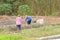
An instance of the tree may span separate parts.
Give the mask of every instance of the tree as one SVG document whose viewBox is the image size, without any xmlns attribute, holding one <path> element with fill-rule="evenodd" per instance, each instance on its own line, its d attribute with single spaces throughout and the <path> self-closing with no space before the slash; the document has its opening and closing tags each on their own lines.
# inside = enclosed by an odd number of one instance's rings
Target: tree
<svg viewBox="0 0 60 40">
<path fill-rule="evenodd" d="M 12 6 L 12 14 L 15 15 L 17 14 L 17 12 L 20 14 L 20 13 L 24 15 L 24 13 L 27 14 L 26 12 L 22 13 L 20 11 L 18 12 L 19 8 L 19 6 L 25 5 L 29 5 L 30 11 L 31 13 L 28 13 L 28 15 L 32 13 L 32 16 L 33 15 L 37 15 L 35 14 L 43 16 L 46 15 L 46 16 L 53 15 L 57 15 L 55 13 L 58 11 L 60 11 L 60 4 L 59 6 L 60 0 L 0 0 L 0 5 L 5 4 L 11 4 Z M 1 11 L 0 13 L 1 15 Z M 2 11 L 2 13 L 3 13 L 3 12 Z"/>
<path fill-rule="evenodd" d="M 22 15 L 30 15 L 31 14 L 30 7 L 27 5 L 21 5 L 20 7 L 19 5 L 18 12 L 19 13 Z"/>
<path fill-rule="evenodd" d="M 0 7 L 0 14 L 4 15 L 8 14 L 7 15 L 11 12 L 12 12 L 12 9 L 11 4 L 1 4 Z"/>
</svg>

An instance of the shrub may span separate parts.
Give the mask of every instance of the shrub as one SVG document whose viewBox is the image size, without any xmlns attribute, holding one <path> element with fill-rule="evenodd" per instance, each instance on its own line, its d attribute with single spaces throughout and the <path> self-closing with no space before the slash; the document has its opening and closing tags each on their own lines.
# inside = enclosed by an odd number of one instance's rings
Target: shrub
<svg viewBox="0 0 60 40">
<path fill-rule="evenodd" d="M 10 4 L 1 4 L 0 7 L 0 13 L 1 15 L 8 14 L 11 12 L 12 12 L 12 5 Z"/>
<path fill-rule="evenodd" d="M 18 12 L 19 13 L 22 15 L 27 15 L 25 14 L 30 15 L 31 14 L 30 7 L 27 5 L 21 5 L 20 7 L 19 5 Z"/>
</svg>

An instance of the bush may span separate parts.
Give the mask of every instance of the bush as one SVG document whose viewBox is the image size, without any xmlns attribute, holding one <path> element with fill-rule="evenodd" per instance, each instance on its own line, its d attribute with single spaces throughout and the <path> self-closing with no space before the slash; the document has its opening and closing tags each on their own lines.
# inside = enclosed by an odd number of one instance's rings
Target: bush
<svg viewBox="0 0 60 40">
<path fill-rule="evenodd" d="M 21 5 L 20 7 L 19 5 L 18 12 L 19 13 L 22 15 L 27 15 L 25 14 L 30 15 L 31 14 L 30 7 L 27 5 Z"/>
<path fill-rule="evenodd" d="M 12 5 L 10 4 L 1 4 L 0 7 L 0 13 L 1 15 L 8 14 L 11 12 L 12 12 Z"/>
</svg>

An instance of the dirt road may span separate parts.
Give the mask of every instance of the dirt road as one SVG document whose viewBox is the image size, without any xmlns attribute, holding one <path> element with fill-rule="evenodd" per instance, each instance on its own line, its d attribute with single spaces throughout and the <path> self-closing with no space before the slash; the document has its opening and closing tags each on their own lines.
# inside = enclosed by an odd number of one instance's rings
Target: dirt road
<svg viewBox="0 0 60 40">
<path fill-rule="evenodd" d="M 43 18 L 45 22 L 52 23 L 60 23 L 60 17 L 51 17 L 47 16 L 49 17 L 45 16 L 30 16 L 32 17 L 32 21 L 35 21 L 39 19 Z M 0 16 L 0 25 L 14 25 L 15 23 L 16 16 Z M 22 20 L 23 18 L 23 23 L 25 23 L 25 17 L 23 15 Z"/>
</svg>

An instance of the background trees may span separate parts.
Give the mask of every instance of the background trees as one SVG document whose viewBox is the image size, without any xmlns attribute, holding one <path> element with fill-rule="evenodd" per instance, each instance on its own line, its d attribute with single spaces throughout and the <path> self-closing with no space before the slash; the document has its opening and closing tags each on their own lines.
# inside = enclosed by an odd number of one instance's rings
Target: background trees
<svg viewBox="0 0 60 40">
<path fill-rule="evenodd" d="M 7 9 L 9 9 L 10 11 L 8 11 L 9 13 L 7 13 L 7 11 L 4 11 L 2 12 L 1 10 L 1 8 L 0 8 L 0 11 L 1 11 L 0 14 L 2 13 L 3 14 L 5 13 L 5 14 L 9 14 L 10 13 L 11 15 L 17 15 L 18 14 L 24 15 L 27 14 L 27 15 L 41 15 L 41 16 L 45 16 L 45 15 L 48 16 L 48 15 L 52 15 L 55 16 L 57 13 L 59 8 L 59 1 L 56 0 L 0 0 L 0 6 L 3 5 L 3 4 L 7 6 Z M 28 11 L 28 8 L 29 8 L 30 11 L 29 13 L 24 12 L 25 14 L 21 13 L 22 10 L 25 10 L 25 9 L 23 9 L 23 6 L 22 5 L 28 5 L 28 7 L 26 9 Z M 22 10 L 18 10 L 21 9 L 20 7 L 22 6 Z M 10 6 L 7 6 L 9 4 Z M 2 6 L 2 8 L 5 6 Z M 5 9 L 6 9 L 6 6 Z M 11 9 L 11 8 L 13 8 Z M 3 12 L 5 12 L 3 13 Z M 9 8 L 10 8 L 10 9 Z"/>
<path fill-rule="evenodd" d="M 13 15 L 11 14 L 12 12 L 12 5 L 10 4 L 0 4 L 0 15 Z"/>
<path fill-rule="evenodd" d="M 31 15 L 30 7 L 27 5 L 22 5 L 18 7 L 18 14 L 23 15 Z"/>
</svg>

